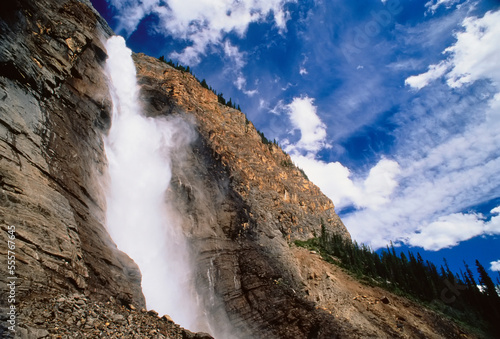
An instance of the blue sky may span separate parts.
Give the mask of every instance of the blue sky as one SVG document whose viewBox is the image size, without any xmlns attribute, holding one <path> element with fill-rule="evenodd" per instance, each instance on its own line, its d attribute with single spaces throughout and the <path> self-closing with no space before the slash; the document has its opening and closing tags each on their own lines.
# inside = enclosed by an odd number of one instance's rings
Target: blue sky
<svg viewBox="0 0 500 339">
<path fill-rule="evenodd" d="M 242 110 L 269 139 L 276 139 L 294 160 L 336 205 L 336 209 L 354 238 L 377 249 L 392 241 L 405 250 L 409 248 L 440 265 L 445 255 L 453 271 L 462 268 L 465 259 L 472 267 L 476 258 L 491 270 L 500 271 L 500 79 L 500 2 L 491 0 L 474 1 L 452 0 L 409 1 L 397 0 L 350 1 L 320 0 L 294 1 L 280 0 L 92 0 L 94 5 L 134 51 L 158 57 L 163 55 L 193 69 L 196 76 L 241 106 Z"/>
</svg>

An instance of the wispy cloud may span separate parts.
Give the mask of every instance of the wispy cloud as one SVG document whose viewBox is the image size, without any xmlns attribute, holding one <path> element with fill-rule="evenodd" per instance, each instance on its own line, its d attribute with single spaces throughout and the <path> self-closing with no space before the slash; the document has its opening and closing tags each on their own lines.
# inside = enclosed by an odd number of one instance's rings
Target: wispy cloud
<svg viewBox="0 0 500 339">
<path fill-rule="evenodd" d="M 456 101 L 451 91 L 437 84 L 429 91 L 416 98 L 414 102 L 426 102 L 424 112 L 419 113 L 418 106 L 409 106 L 405 115 L 411 119 L 406 121 L 408 133 L 401 134 L 400 139 L 410 139 L 400 143 L 401 147 L 395 158 L 401 166 L 398 189 L 394 193 L 382 216 L 370 207 L 347 216 L 344 221 L 356 239 L 370 243 L 375 247 L 383 246 L 389 239 L 402 241 L 414 246 L 421 246 L 429 250 L 436 250 L 456 245 L 460 242 L 479 235 L 500 234 L 498 216 L 485 220 L 480 214 L 459 212 L 478 202 L 483 202 L 495 197 L 500 186 L 497 173 L 500 166 L 500 138 L 497 132 L 500 128 L 498 93 L 494 98 L 487 93 L 475 93 L 472 86 L 464 87 L 480 79 L 488 79 L 497 91 L 499 82 L 497 60 L 500 47 L 491 40 L 500 27 L 499 12 L 489 12 L 482 18 L 467 18 L 463 23 L 465 30 L 456 35 L 457 42 L 446 50 L 447 59 L 430 67 L 428 72 L 407 79 L 406 84 L 419 89 L 432 85 L 432 81 L 442 76 L 446 77 L 449 88 L 459 89 L 464 99 Z M 434 100 L 436 96 L 445 100 L 447 108 L 439 101 Z M 487 101 L 482 104 L 478 102 L 482 95 Z M 484 91 L 487 85 L 478 87 Z M 446 120 L 452 121 L 448 126 Z"/>
<path fill-rule="evenodd" d="M 450 67 L 447 62 L 441 62 L 435 65 L 430 65 L 428 71 L 419 75 L 410 77 L 405 80 L 405 84 L 410 86 L 419 90 L 427 86 L 431 82 L 443 76 Z"/>
<path fill-rule="evenodd" d="M 166 0 L 110 0 L 110 4 L 117 9 L 120 14 L 118 18 L 118 33 L 129 35 L 133 33 L 144 18 L 152 14 L 158 17 L 159 23 L 156 28 L 159 33 L 191 42 L 190 46 L 179 52 L 173 53 L 172 56 L 184 63 L 192 65 L 198 64 L 201 56 L 206 55 L 208 46 L 222 46 L 225 34 L 234 33 L 240 36 L 244 36 L 250 23 L 264 21 L 271 15 L 276 28 L 281 31 L 285 31 L 288 14 L 284 8 L 284 4 L 295 0 L 243 0 L 237 1 L 215 0 L 211 1 L 199 0 L 184 1 Z"/>
<path fill-rule="evenodd" d="M 453 88 L 460 87 L 465 84 L 469 84 L 479 79 L 490 79 L 496 86 L 500 85 L 500 69 L 497 62 L 500 51 L 500 44 L 498 44 L 498 38 L 500 35 L 500 11 L 495 12 L 487 12 L 483 18 L 471 17 L 465 19 L 462 24 L 464 31 L 456 34 L 456 43 L 442 52 L 450 56 L 436 65 L 430 65 L 428 71 L 419 75 L 409 77 L 404 83 L 410 86 L 419 89 L 423 88 L 433 81 L 445 75 L 448 85 Z"/>
<path fill-rule="evenodd" d="M 407 85 L 420 90 L 409 103 L 401 107 L 401 112 L 392 118 L 399 127 L 393 132 L 396 139 L 395 152 L 390 159 L 383 158 L 364 174 L 355 174 L 339 162 L 326 162 L 318 160 L 316 151 L 292 153 L 293 159 L 308 175 L 334 202 L 339 210 L 349 206 L 355 207 L 355 211 L 344 216 L 344 222 L 355 239 L 377 248 L 385 246 L 390 240 L 404 242 L 412 246 L 421 246 L 428 250 L 436 250 L 454 246 L 461 242 L 480 235 L 500 234 L 500 207 L 491 211 L 493 216 L 489 219 L 478 213 L 466 211 L 475 205 L 497 197 L 500 186 L 498 171 L 500 167 L 500 98 L 498 92 L 500 80 L 497 58 L 500 53 L 500 45 L 494 42 L 494 36 L 499 36 L 500 12 L 489 12 L 482 18 L 471 17 L 463 21 L 463 31 L 456 34 L 456 42 L 445 50 L 442 61 L 430 66 L 427 72 L 407 79 Z M 434 82 L 442 76 L 447 82 Z"/>
<path fill-rule="evenodd" d="M 439 7 L 444 6 L 447 8 L 451 8 L 454 5 L 461 2 L 463 0 L 430 0 L 425 4 L 425 8 L 426 6 L 430 12 L 435 13 Z"/>
<path fill-rule="evenodd" d="M 253 89 L 251 90 L 247 89 L 247 81 L 245 76 L 243 72 L 243 69 L 246 64 L 246 53 L 240 51 L 238 47 L 234 45 L 228 40 L 225 40 L 223 49 L 227 65 L 224 69 L 224 73 L 229 73 L 234 80 L 233 82 L 234 86 L 248 96 L 251 97 L 258 93 L 258 89 Z"/>
</svg>

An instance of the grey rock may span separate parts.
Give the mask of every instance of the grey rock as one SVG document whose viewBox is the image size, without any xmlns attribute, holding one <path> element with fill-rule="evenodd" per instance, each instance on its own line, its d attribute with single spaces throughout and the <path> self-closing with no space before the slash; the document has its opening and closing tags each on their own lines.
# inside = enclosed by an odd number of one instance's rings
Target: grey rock
<svg viewBox="0 0 500 339">
<path fill-rule="evenodd" d="M 114 295 L 139 305 L 145 304 L 140 288 L 140 274 L 135 264 L 115 247 L 104 227 L 104 203 L 102 191 L 98 182 L 106 162 L 102 142 L 102 133 L 109 126 L 110 102 L 103 66 L 106 55 L 102 41 L 112 32 L 88 1 L 66 0 L 27 0 L 2 3 L 0 12 L 0 160 L 0 202 L 1 228 L 16 225 L 18 254 L 26 264 L 19 265 L 16 272 L 22 288 L 18 289 L 18 297 L 22 298 L 29 293 L 56 294 L 62 291 L 72 292 L 86 290 L 105 298 Z M 1 231 L 0 240 L 6 242 L 6 233 Z M 6 275 L 0 275 L 0 282 L 5 283 Z M 7 258 L 1 257 L 0 264 Z"/>
</svg>

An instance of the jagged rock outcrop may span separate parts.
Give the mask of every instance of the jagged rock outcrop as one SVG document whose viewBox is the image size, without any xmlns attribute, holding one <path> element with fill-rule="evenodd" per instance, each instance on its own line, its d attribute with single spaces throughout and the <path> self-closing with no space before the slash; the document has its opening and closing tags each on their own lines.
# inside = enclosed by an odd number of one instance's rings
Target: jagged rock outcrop
<svg viewBox="0 0 500 339">
<path fill-rule="evenodd" d="M 0 3 L 0 242 L 0 265 L 6 268 L 8 228 L 15 225 L 16 266 L 14 274 L 0 274 L 3 292 L 10 276 L 16 275 L 16 302 L 20 335 L 76 337 L 114 336 L 143 337 L 204 337 L 182 329 L 169 321 L 138 310 L 144 307 L 138 268 L 128 256 L 116 249 L 104 226 L 105 197 L 100 182 L 106 166 L 102 137 L 110 127 L 111 102 L 103 69 L 107 54 L 102 42 L 113 33 L 87 0 L 13 0 Z M 219 104 L 215 95 L 202 87 L 193 76 L 176 70 L 154 58 L 134 54 L 145 114 L 149 116 L 176 116 L 192 124 L 196 137 L 193 143 L 172 156 L 173 177 L 167 198 L 173 201 L 196 260 L 196 282 L 200 295 L 206 295 L 205 305 L 216 322 L 230 323 L 229 330 L 239 338 L 320 338 L 382 336 L 407 336 L 394 329 L 390 320 L 374 321 L 369 326 L 371 316 L 358 318 L 331 312 L 344 306 L 334 301 L 336 292 L 345 304 L 351 297 L 342 287 L 319 283 L 317 277 L 304 267 L 309 258 L 293 246 L 293 240 L 310 238 L 324 227 L 349 239 L 349 234 L 335 212 L 332 202 L 297 169 L 279 147 L 263 143 L 252 123 L 241 112 Z M 456 328 L 447 335 L 435 329 L 444 323 L 437 322 L 424 333 L 428 336 L 456 336 Z M 5 324 L 7 299 L 1 299 L 0 330 Z M 349 312 L 362 312 L 360 308 L 350 307 Z M 408 335 L 419 337 L 418 330 Z"/>
</svg>

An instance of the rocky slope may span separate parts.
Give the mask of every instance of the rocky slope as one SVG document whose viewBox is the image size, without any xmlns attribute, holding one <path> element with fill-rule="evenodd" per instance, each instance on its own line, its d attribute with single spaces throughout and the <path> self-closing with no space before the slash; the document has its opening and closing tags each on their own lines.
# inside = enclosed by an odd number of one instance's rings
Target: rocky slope
<svg viewBox="0 0 500 339">
<path fill-rule="evenodd" d="M 127 255 L 117 250 L 104 227 L 104 196 L 100 181 L 106 169 L 102 137 L 109 129 L 111 105 L 103 69 L 107 54 L 102 42 L 113 33 L 87 0 L 16 0 L 0 3 L 0 235 L 1 329 L 5 331 L 8 307 L 16 306 L 18 334 L 28 338 L 49 337 L 191 337 L 195 335 L 153 315 L 135 310 L 144 308 L 139 269 Z M 213 320 L 236 338 L 282 338 L 389 337 L 397 335 L 421 337 L 418 331 L 397 332 L 393 320 L 384 309 L 359 323 L 361 311 L 349 298 L 339 298 L 355 286 L 336 285 L 334 289 L 314 284 L 304 269 L 310 254 L 299 251 L 291 244 L 294 239 L 307 239 L 320 232 L 322 226 L 347 238 L 349 234 L 335 212 L 332 202 L 310 183 L 277 146 L 264 144 L 254 127 L 241 112 L 219 104 L 215 95 L 189 74 L 178 71 L 158 60 L 144 55 L 134 55 L 141 87 L 141 99 L 146 115 L 182 118 L 192 125 L 196 140 L 172 156 L 173 177 L 167 198 L 173 201 L 196 260 L 196 285 Z M 445 333 L 440 329 L 446 322 L 433 320 L 430 312 L 429 321 L 423 334 L 432 337 L 456 337 L 461 334 L 455 326 Z M 15 272 L 6 271 L 9 231 L 15 225 Z M 12 277 L 16 277 L 14 304 L 3 296 Z M 344 272 L 316 264 L 318 277 L 324 269 L 347 282 Z"/>
<path fill-rule="evenodd" d="M 193 333 L 176 325 L 170 317 L 166 316 L 159 317 L 155 311 L 137 310 L 134 305 L 122 306 L 112 297 L 107 301 L 93 301 L 84 295 L 77 294 L 61 295 L 54 297 L 39 297 L 28 302 L 22 301 L 20 305 L 21 314 L 25 320 L 24 326 L 19 329 L 17 336 L 21 338 L 73 338 L 77 339 L 84 338 L 100 338 L 167 339 L 212 339 L 211 335 L 204 333 Z"/>
</svg>

